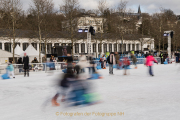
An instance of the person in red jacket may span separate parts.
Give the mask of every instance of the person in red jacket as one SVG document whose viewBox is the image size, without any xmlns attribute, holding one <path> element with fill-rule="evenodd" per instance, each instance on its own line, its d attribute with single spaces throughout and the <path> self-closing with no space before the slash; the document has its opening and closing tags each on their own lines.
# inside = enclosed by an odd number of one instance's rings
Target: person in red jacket
<svg viewBox="0 0 180 120">
<path fill-rule="evenodd" d="M 154 75 L 152 71 L 152 67 L 153 63 L 152 64 L 153 61 L 158 64 L 158 63 L 155 59 L 150 53 L 146 58 L 146 60 L 145 64 L 148 68 L 149 66 L 149 73 L 151 76 L 155 76 Z"/>
<path fill-rule="evenodd" d="M 130 64 L 130 62 L 128 58 L 126 57 L 124 57 L 123 60 L 123 67 L 125 71 L 124 70 L 124 75 L 128 75 L 127 74 L 126 72 L 128 67 Z"/>
</svg>

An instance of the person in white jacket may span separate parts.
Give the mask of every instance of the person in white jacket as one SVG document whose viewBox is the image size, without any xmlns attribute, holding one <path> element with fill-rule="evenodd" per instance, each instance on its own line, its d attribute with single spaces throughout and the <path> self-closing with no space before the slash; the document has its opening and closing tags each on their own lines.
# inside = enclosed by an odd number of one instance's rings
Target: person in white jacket
<svg viewBox="0 0 180 120">
<path fill-rule="evenodd" d="M 79 57 L 79 63 L 78 61 L 77 66 L 78 64 L 81 70 L 81 72 L 85 72 L 84 69 L 84 68 L 89 67 L 90 67 L 90 64 L 88 63 L 85 55 L 81 55 L 83 56 Z"/>
</svg>

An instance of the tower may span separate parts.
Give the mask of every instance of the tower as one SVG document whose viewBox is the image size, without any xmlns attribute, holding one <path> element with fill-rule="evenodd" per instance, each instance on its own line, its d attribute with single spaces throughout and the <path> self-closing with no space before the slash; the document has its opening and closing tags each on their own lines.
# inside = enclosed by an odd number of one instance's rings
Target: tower
<svg viewBox="0 0 180 120">
<path fill-rule="evenodd" d="M 139 4 L 138 11 L 138 20 L 140 20 L 141 16 L 141 9 Z"/>
<path fill-rule="evenodd" d="M 141 14 L 140 4 L 138 8 L 138 13 Z"/>
</svg>

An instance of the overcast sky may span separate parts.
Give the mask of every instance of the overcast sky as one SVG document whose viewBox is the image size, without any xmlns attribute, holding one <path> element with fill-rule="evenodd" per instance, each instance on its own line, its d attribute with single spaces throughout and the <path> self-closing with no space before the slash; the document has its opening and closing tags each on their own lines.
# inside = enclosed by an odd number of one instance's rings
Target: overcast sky
<svg viewBox="0 0 180 120">
<path fill-rule="evenodd" d="M 160 7 L 162 7 L 166 9 L 170 9 L 174 11 L 175 14 L 180 15 L 180 9 L 179 4 L 180 6 L 180 0 L 128 0 L 127 8 L 129 8 L 136 12 L 138 11 L 138 7 L 140 4 L 141 8 L 141 12 L 150 13 L 158 12 Z M 97 9 L 98 3 L 99 0 L 79 0 L 79 1 L 81 8 L 83 8 L 87 10 L 92 9 Z M 117 5 L 121 0 L 106 0 L 108 4 L 109 7 L 113 7 Z M 21 0 L 21 1 L 23 5 L 23 9 L 26 10 L 29 6 L 30 3 L 32 3 L 32 0 Z M 55 5 L 55 8 L 57 9 L 60 7 L 58 6 L 63 4 L 62 0 L 53 0 Z"/>
</svg>

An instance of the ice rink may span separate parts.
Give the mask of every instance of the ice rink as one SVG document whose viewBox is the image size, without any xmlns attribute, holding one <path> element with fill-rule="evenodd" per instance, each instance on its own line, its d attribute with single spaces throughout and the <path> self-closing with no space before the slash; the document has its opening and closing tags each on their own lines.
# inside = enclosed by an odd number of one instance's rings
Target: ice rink
<svg viewBox="0 0 180 120">
<path fill-rule="evenodd" d="M 114 75 L 109 75 L 108 67 L 106 70 L 99 70 L 99 72 L 103 77 L 103 79 L 93 80 L 87 81 L 92 84 L 94 90 L 100 95 L 101 103 L 89 106 L 67 107 L 65 102 L 62 103 L 59 98 L 60 107 L 53 107 L 51 104 L 50 99 L 55 95 L 56 91 L 54 86 L 55 80 L 59 77 L 61 72 L 57 72 L 52 76 L 45 73 L 30 73 L 30 77 L 23 77 L 21 74 L 14 79 L 4 80 L 0 79 L 0 120 L 62 120 L 60 119 L 67 120 L 65 119 L 74 120 L 121 120 L 180 120 L 180 65 L 170 64 L 172 65 L 162 65 L 158 64 L 153 66 L 154 77 L 148 75 L 148 68 L 143 65 L 139 65 L 137 69 L 129 69 L 129 75 L 125 76 L 123 75 L 123 71 L 114 69 Z M 132 65 L 131 68 L 135 68 Z"/>
</svg>

